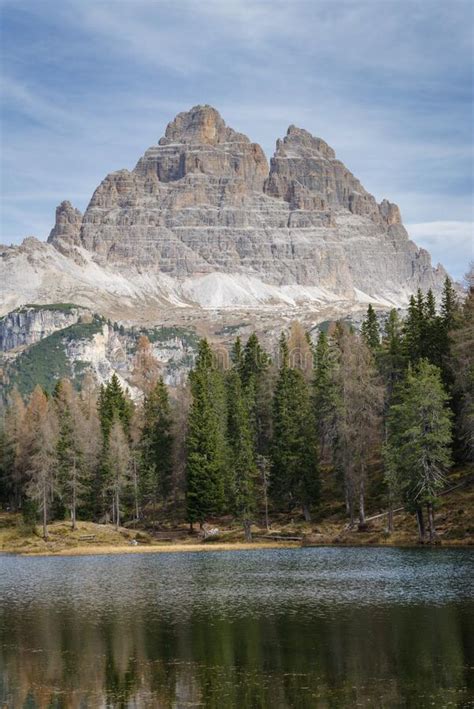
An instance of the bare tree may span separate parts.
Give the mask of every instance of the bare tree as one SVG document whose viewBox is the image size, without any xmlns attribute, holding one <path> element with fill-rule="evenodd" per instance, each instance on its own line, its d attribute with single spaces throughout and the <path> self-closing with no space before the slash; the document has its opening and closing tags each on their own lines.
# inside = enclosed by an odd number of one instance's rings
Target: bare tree
<svg viewBox="0 0 474 709">
<path fill-rule="evenodd" d="M 54 410 L 40 386 L 37 386 L 33 392 L 27 408 L 25 419 L 25 426 L 28 443 L 29 461 L 29 482 L 26 489 L 28 496 L 38 504 L 39 510 L 42 514 L 43 530 L 43 539 L 48 540 L 47 524 L 49 507 L 57 490 L 56 469 L 57 421 Z"/>
</svg>

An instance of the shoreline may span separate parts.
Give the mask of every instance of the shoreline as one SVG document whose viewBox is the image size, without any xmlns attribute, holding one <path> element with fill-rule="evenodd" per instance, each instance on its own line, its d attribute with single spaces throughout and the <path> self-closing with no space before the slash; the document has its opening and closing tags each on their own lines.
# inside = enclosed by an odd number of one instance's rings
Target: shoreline
<svg viewBox="0 0 474 709">
<path fill-rule="evenodd" d="M 474 548 L 474 545 L 461 540 L 449 540 L 451 541 L 438 544 L 421 544 L 414 542 L 375 543 L 361 542 L 357 543 L 353 541 L 346 543 L 324 542 L 317 544 L 302 544 L 295 542 L 234 542 L 192 543 L 133 546 L 129 545 L 93 545 L 81 547 L 65 548 L 56 550 L 48 549 L 35 551 L 31 550 L 21 551 L 17 548 L 0 550 L 0 556 L 43 557 L 103 556 L 127 554 L 196 553 L 237 551 L 254 551 L 272 549 L 278 549 L 353 548 L 418 548 L 427 550 L 453 548 Z"/>
</svg>

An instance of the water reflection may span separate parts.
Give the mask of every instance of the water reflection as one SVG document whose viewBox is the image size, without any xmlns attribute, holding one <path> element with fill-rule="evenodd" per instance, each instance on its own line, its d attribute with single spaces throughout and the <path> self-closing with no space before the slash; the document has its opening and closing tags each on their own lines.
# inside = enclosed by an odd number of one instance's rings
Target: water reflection
<svg viewBox="0 0 474 709">
<path fill-rule="evenodd" d="M 1 698 L 6 707 L 243 707 L 438 706 L 465 706 L 474 687 L 468 670 L 474 659 L 474 629 L 471 581 L 474 569 L 474 552 L 467 550 L 316 549 L 232 553 L 27 559 L 0 557 Z"/>
</svg>

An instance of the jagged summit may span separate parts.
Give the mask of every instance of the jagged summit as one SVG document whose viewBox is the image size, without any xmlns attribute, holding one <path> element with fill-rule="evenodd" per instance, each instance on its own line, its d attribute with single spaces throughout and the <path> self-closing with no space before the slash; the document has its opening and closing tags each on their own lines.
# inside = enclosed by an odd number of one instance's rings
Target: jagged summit
<svg viewBox="0 0 474 709">
<path fill-rule="evenodd" d="M 198 105 L 185 112 L 179 113 L 168 125 L 165 132 L 165 136 L 160 139 L 159 145 L 167 145 L 175 143 L 216 145 L 222 143 L 231 142 L 250 143 L 249 138 L 227 126 L 217 110 L 209 105 Z"/>
<path fill-rule="evenodd" d="M 325 141 L 292 124 L 278 144 L 269 165 L 261 147 L 227 125 L 214 107 L 203 105 L 178 114 L 168 125 L 163 138 L 145 151 L 133 170 L 120 170 L 107 175 L 95 191 L 83 216 L 66 200 L 56 209 L 56 222 L 46 245 L 29 247 L 26 267 L 24 250 L 7 249 L 2 256 L 2 268 L 6 273 L 0 294 L 4 302 L 34 302 L 35 296 L 50 302 L 52 287 L 58 299 L 82 304 L 134 302 L 137 298 L 180 306 L 240 308 L 262 305 L 318 308 L 322 302 L 346 303 L 348 308 L 361 301 L 402 304 L 416 288 L 440 290 L 444 269 L 432 269 L 429 254 L 409 240 L 397 206 L 386 200 L 378 204 Z M 26 269 L 34 269 L 25 289 Z"/>
</svg>

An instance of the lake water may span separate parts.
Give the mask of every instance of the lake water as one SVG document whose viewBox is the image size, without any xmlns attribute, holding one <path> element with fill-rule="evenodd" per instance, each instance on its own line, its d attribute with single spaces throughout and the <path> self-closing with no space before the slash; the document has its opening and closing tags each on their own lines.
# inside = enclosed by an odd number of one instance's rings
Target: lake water
<svg viewBox="0 0 474 709">
<path fill-rule="evenodd" d="M 474 549 L 410 549 L 316 548 L 262 551 L 27 558 L 0 555 L 0 707 L 92 707 L 210 707 L 214 709 L 308 707 L 474 707 L 474 600 L 473 595 Z"/>
</svg>

